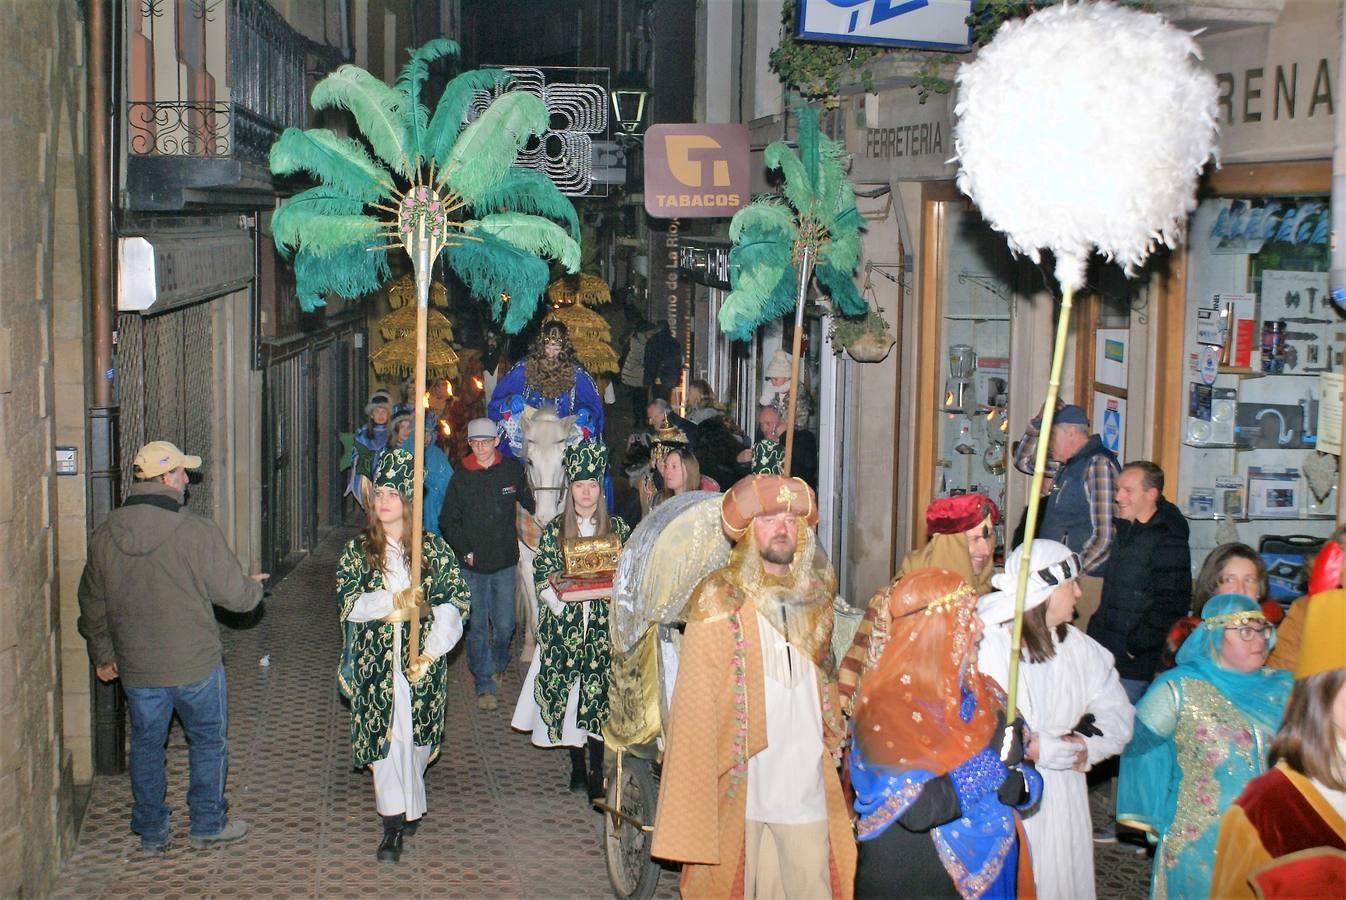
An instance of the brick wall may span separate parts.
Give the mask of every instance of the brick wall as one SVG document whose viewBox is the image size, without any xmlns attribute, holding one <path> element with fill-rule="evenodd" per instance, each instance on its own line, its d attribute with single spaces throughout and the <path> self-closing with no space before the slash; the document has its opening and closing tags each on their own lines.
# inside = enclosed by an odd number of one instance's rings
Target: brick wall
<svg viewBox="0 0 1346 900">
<path fill-rule="evenodd" d="M 72 760 L 64 741 L 62 681 L 63 618 L 68 618 L 57 562 L 63 556 L 83 558 L 83 478 L 58 492 L 53 467 L 58 415 L 66 423 L 82 418 L 82 264 L 84 241 L 73 194 L 82 153 L 83 35 L 74 0 L 0 0 L 0 34 L 5 35 L 5 52 L 0 59 L 0 106 L 7 120 L 0 133 L 0 202 L 6 221 L 0 247 L 0 495 L 0 651 L 0 849 L 0 896 L 41 896 L 49 890 L 62 854 L 73 839 Z M 57 511 L 66 513 L 70 528 L 56 531 Z M 73 675 L 84 680 L 87 663 Z"/>
</svg>

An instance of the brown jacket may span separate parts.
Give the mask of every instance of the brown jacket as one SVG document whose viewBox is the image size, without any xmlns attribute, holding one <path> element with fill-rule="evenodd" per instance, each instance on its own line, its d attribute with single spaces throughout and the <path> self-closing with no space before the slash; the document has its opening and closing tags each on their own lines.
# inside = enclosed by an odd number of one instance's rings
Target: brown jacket
<svg viewBox="0 0 1346 900">
<path fill-rule="evenodd" d="M 743 896 L 746 771 L 738 781 L 734 779 L 736 718 L 734 657 L 735 643 L 732 616 L 740 623 L 745 662 L 743 681 L 748 714 L 744 761 L 766 748 L 765 697 L 757 616 L 749 605 L 739 611 L 719 613 L 688 624 L 682 644 L 678 676 L 667 728 L 667 740 L 651 855 L 684 863 L 681 890 L 684 897 L 739 897 Z M 822 765 L 828 815 L 833 898 L 851 899 L 856 861 L 856 846 L 831 747 L 840 746 L 839 726 L 825 722 Z M 819 689 L 827 709 L 837 710 L 836 684 L 819 673 Z M 710 579 L 698 590 L 712 590 L 716 587 Z"/>
<path fill-rule="evenodd" d="M 182 494 L 158 482 L 137 482 L 122 506 L 112 512 L 90 540 L 88 560 L 77 592 L 81 611 L 77 627 L 87 641 L 89 656 L 96 667 L 115 661 L 123 684 L 130 688 L 179 686 L 206 679 L 222 661 L 222 647 L 212 605 L 238 613 L 255 608 L 264 595 L 261 583 L 248 577 L 214 522 L 181 508 Z"/>
</svg>

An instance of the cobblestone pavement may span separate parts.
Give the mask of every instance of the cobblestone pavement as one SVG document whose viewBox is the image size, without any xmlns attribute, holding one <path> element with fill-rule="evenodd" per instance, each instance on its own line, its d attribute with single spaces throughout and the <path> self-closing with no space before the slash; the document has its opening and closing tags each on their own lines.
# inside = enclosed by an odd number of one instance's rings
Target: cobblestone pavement
<svg viewBox="0 0 1346 900">
<path fill-rule="evenodd" d="M 349 715 L 333 687 L 340 640 L 333 613 L 333 571 L 345 532 L 332 536 L 274 590 L 257 625 L 247 629 L 223 629 L 230 696 L 230 815 L 249 822 L 253 829 L 243 842 L 205 852 L 187 847 L 186 744 L 176 724 L 169 739 L 169 802 L 173 809 L 173 847 L 164 859 L 145 859 L 128 825 L 130 793 L 126 776 L 96 777 L 77 849 L 64 868 L 55 893 L 62 897 L 406 897 L 423 896 L 569 898 L 610 896 L 597 817 L 582 798 L 566 791 L 570 763 L 564 752 L 540 750 L 507 726 L 523 674 L 518 668 L 506 674 L 497 711 L 478 711 L 462 650 L 456 650 L 451 664 L 446 736 L 441 757 L 426 774 L 429 811 L 417 836 L 408 839 L 400 866 L 381 865 L 373 857 L 380 831 L 370 779 L 349 766 Z M 1098 855 L 1100 898 L 1144 897 L 1148 861 L 1125 851 L 1102 847 Z M 660 897 L 676 897 L 676 874 L 665 870 L 657 888 Z"/>
</svg>

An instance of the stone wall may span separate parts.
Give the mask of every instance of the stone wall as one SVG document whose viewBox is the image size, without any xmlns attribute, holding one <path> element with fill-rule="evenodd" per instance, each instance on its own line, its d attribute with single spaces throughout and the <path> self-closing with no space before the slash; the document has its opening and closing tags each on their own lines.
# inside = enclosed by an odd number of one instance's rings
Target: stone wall
<svg viewBox="0 0 1346 900">
<path fill-rule="evenodd" d="M 0 590 L 0 843 L 0 896 L 41 896 L 49 891 L 63 852 L 72 845 L 74 824 L 71 756 L 64 739 L 61 650 L 63 618 L 69 617 L 57 572 L 62 552 L 83 556 L 83 478 L 70 479 L 71 491 L 57 490 L 54 462 L 58 417 L 78 422 L 84 407 L 82 380 L 82 265 L 84 241 L 74 196 L 77 172 L 83 174 L 83 29 L 73 0 L 0 0 L 0 33 L 6 37 L 6 52 L 0 60 L 0 106 L 7 120 L 0 133 L 0 206 L 5 212 L 4 240 L 0 242 L 0 436 Z M 69 540 L 58 539 L 56 520 L 63 511 L 72 514 Z"/>
</svg>

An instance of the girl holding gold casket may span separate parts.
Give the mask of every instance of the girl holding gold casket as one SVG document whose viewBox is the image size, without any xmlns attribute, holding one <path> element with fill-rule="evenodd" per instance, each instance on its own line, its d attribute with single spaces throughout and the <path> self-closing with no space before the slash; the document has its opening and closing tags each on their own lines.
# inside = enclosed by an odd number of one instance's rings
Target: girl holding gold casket
<svg viewBox="0 0 1346 900">
<path fill-rule="evenodd" d="M 611 535 L 624 542 L 631 531 L 622 518 L 608 514 L 602 486 L 607 467 L 607 448 L 601 442 L 588 439 L 566 449 L 564 462 L 569 488 L 563 513 L 545 527 L 534 563 L 534 577 L 539 599 L 537 646 L 511 723 L 515 729 L 531 732 L 534 745 L 545 747 L 568 746 L 572 764 L 571 791 L 587 790 L 591 799 L 602 795 L 602 726 L 607 719 L 610 646 L 608 627 L 608 597 L 566 602 L 559 597 L 549 577 L 565 571 L 564 547 L 567 542 Z M 588 745 L 589 767 L 585 772 L 584 746 Z"/>
</svg>

